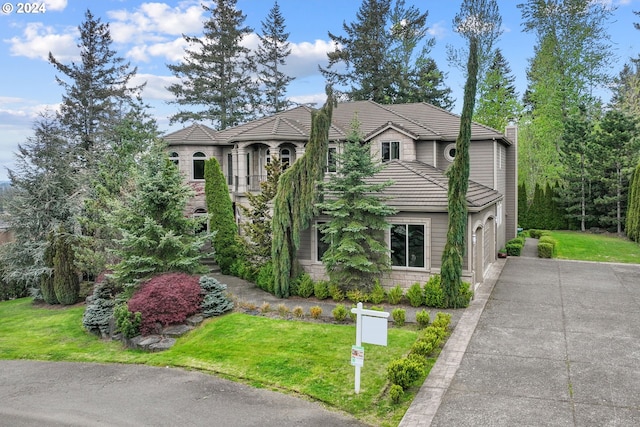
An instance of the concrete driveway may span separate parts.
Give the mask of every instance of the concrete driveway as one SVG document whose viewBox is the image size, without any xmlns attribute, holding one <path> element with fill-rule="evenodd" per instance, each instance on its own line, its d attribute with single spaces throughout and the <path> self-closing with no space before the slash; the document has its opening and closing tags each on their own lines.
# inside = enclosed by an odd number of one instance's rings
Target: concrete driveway
<svg viewBox="0 0 640 427">
<path fill-rule="evenodd" d="M 401 425 L 406 426 L 640 426 L 640 265 L 632 265 L 563 261 L 522 257 L 508 259 L 496 279 L 481 288 L 477 299 L 463 316 Z"/>
<path fill-rule="evenodd" d="M 68 363 L 25 361 L 0 361 L 0 427 L 40 426 L 54 427 L 63 426 L 295 426 L 360 426 L 364 425 L 352 418 L 329 411 L 317 404 L 293 397 L 262 389 L 256 389 L 201 373 L 182 370 L 134 365 Z"/>
</svg>

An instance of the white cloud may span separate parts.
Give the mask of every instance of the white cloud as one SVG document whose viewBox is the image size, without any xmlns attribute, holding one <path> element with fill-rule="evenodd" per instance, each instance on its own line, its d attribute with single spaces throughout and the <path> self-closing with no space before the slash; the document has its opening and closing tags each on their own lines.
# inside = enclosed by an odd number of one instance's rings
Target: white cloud
<svg viewBox="0 0 640 427">
<path fill-rule="evenodd" d="M 37 22 L 33 22 L 27 24 L 21 37 L 13 37 L 8 40 L 10 47 L 10 51 L 13 56 L 23 56 L 32 59 L 41 59 L 47 61 L 50 51 L 58 61 L 65 61 L 76 60 L 79 58 L 75 39 L 76 29 L 69 29 L 67 33 L 56 34 L 54 28 Z"/>
<path fill-rule="evenodd" d="M 322 92 L 320 93 L 312 94 L 308 95 L 294 96 L 289 97 L 289 100 L 297 104 L 306 105 L 310 104 L 317 107 L 323 105 L 327 98 L 327 94 Z"/>
<path fill-rule="evenodd" d="M 161 42 L 168 36 L 173 36 L 185 34 L 196 34 L 202 32 L 203 10 L 200 5 L 192 5 L 183 10 L 179 7 L 171 7 L 164 3 L 142 3 L 137 9 L 131 11 L 123 9 L 108 12 L 112 37 L 115 42 L 126 43 Z"/>
<path fill-rule="evenodd" d="M 291 53 L 287 60 L 286 73 L 297 78 L 318 74 L 318 65 L 327 66 L 327 52 L 334 51 L 334 46 L 331 41 L 319 40 L 315 40 L 315 43 L 304 42 L 291 44 Z"/>
<path fill-rule="evenodd" d="M 146 53 L 152 56 L 158 56 L 166 58 L 169 62 L 174 63 L 180 62 L 184 59 L 185 50 L 188 46 L 188 43 L 181 37 L 168 42 L 152 44 L 146 48 Z"/>
<path fill-rule="evenodd" d="M 169 92 L 166 87 L 180 80 L 173 76 L 164 76 L 149 74 L 137 74 L 130 83 L 134 86 L 140 85 L 146 82 L 146 84 L 143 90 L 142 96 L 145 101 L 154 100 L 166 101 L 175 99 L 172 93 Z"/>
<path fill-rule="evenodd" d="M 46 6 L 47 11 L 63 11 L 67 6 L 67 0 L 44 0 L 44 2 Z"/>
<path fill-rule="evenodd" d="M 441 21 L 433 24 L 429 27 L 427 32 L 430 36 L 434 37 L 439 40 L 444 38 L 445 37 L 447 32 L 445 24 Z"/>
</svg>

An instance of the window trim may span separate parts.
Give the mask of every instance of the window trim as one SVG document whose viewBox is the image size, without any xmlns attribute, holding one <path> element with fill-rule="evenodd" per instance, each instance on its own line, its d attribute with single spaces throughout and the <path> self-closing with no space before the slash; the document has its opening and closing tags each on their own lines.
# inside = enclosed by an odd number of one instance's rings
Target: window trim
<svg viewBox="0 0 640 427">
<path fill-rule="evenodd" d="M 196 181 L 202 181 L 205 179 L 204 174 L 204 166 L 207 159 L 207 158 L 206 154 L 200 151 L 197 152 L 196 152 L 191 156 L 192 160 L 191 169 L 191 175 L 193 180 Z M 202 178 L 196 178 L 196 161 L 201 162 L 202 162 Z"/>
<path fill-rule="evenodd" d="M 401 146 L 400 141 L 381 141 L 381 150 L 380 154 L 381 158 L 381 162 L 385 163 L 394 160 L 400 160 L 401 156 Z M 389 145 L 388 146 L 389 159 L 385 159 L 385 145 Z M 397 145 L 397 157 L 394 157 L 393 154 L 396 150 L 393 150 L 394 145 Z"/>
<path fill-rule="evenodd" d="M 390 227 L 386 234 L 387 236 L 387 247 L 389 248 L 391 257 L 391 230 L 394 225 L 403 225 L 408 227 L 410 225 L 418 225 L 424 227 L 423 245 L 424 261 L 424 267 L 417 267 L 405 265 L 406 266 L 395 265 L 391 265 L 392 270 L 429 271 L 431 268 L 431 218 L 423 218 L 419 219 L 415 218 L 393 218 L 389 220 Z"/>
</svg>

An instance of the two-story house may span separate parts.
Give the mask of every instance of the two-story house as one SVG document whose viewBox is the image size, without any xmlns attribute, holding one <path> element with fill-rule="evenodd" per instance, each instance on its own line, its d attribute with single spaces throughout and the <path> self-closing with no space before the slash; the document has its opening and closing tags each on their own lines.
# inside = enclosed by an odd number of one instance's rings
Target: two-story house
<svg viewBox="0 0 640 427">
<path fill-rule="evenodd" d="M 329 134 L 329 151 L 326 165 L 328 173 L 336 173 L 335 155 L 350 132 L 351 122 L 356 114 L 365 140 L 370 143 L 372 155 L 387 166 L 372 180 L 379 181 L 393 180 L 394 184 L 384 191 L 388 205 L 395 207 L 399 213 L 387 219 L 391 226 L 385 237 L 391 251 L 392 270 L 383 280 L 385 286 L 401 285 L 406 288 L 416 281 L 424 283 L 431 274 L 439 272 L 447 231 L 447 178 L 445 172 L 456 155 L 455 145 L 460 123 L 459 116 L 425 103 L 381 105 L 371 101 L 339 103 L 333 112 L 332 125 Z M 197 194 L 189 206 L 190 213 L 196 215 L 206 213 L 203 190 L 204 184 L 204 161 L 215 155 L 223 168 L 234 204 L 246 203 L 246 191 L 259 191 L 259 185 L 266 177 L 265 166 L 273 155 L 290 164 L 303 155 L 310 134 L 311 108 L 302 106 L 223 131 L 215 131 L 203 125 L 196 124 L 165 136 L 170 155 Z M 467 202 L 469 211 L 463 277 L 473 283 L 480 283 L 500 248 L 517 233 L 517 128 L 508 126 L 505 134 L 478 124 L 473 124 L 470 151 L 471 167 Z M 301 265 L 317 280 L 326 276 L 320 259 L 326 247 L 320 240 L 316 225 L 329 219 L 320 215 L 301 236 L 301 244 L 297 257 Z M 236 208 L 239 222 L 243 219 Z"/>
</svg>

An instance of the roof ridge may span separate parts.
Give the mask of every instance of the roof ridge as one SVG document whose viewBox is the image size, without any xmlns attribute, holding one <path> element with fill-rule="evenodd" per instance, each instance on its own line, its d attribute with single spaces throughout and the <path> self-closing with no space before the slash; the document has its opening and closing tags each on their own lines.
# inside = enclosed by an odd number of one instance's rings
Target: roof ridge
<svg viewBox="0 0 640 427">
<path fill-rule="evenodd" d="M 380 107 L 385 110 L 414 124 L 425 129 L 434 134 L 441 137 L 442 135 L 434 130 L 428 126 L 422 123 L 405 116 L 392 108 L 396 104 L 390 104 L 384 105 L 375 103 Z M 429 105 L 428 103 L 422 102 L 422 104 Z M 373 102 L 375 101 L 370 101 Z"/>
</svg>

